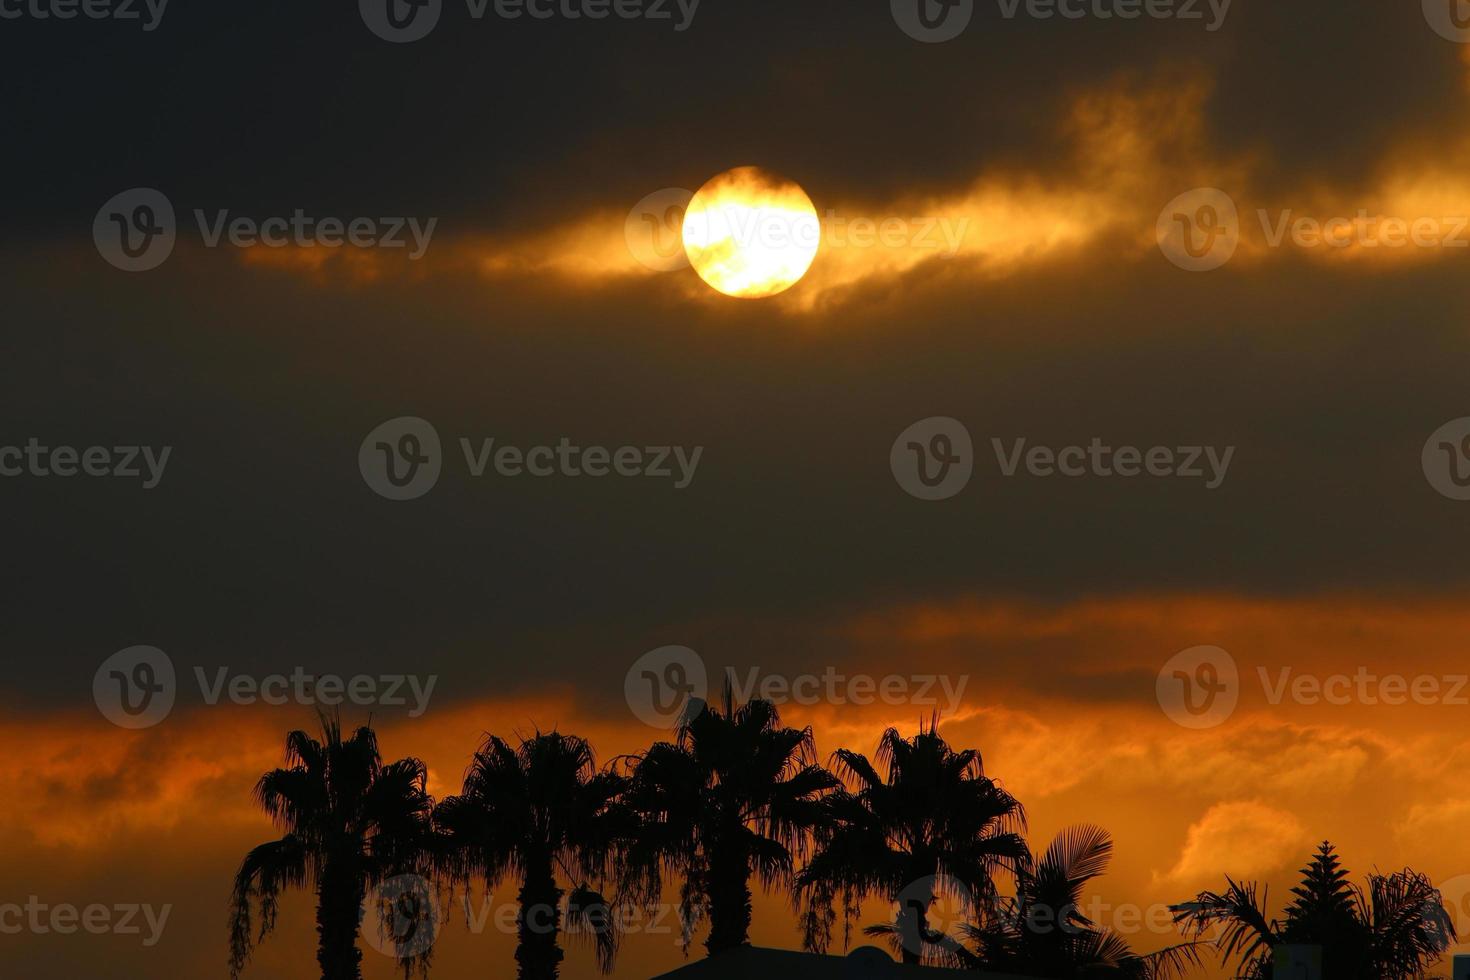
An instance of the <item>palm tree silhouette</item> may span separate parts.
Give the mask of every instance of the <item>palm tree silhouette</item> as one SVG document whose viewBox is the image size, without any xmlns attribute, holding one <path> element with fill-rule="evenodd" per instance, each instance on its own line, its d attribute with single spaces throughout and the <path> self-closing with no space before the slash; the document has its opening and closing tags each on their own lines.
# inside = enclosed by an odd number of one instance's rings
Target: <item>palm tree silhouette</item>
<svg viewBox="0 0 1470 980">
<path fill-rule="evenodd" d="M 1201 936 L 1215 926 L 1223 929 L 1216 943 L 1223 961 L 1236 960 L 1243 980 L 1272 980 L 1274 948 L 1284 944 L 1319 945 L 1323 951 L 1322 976 L 1347 980 L 1415 980 L 1455 942 L 1455 929 L 1441 896 L 1428 877 L 1407 868 L 1388 875 L 1370 874 L 1367 891 L 1350 883 L 1330 842 L 1324 842 L 1302 875 L 1302 883 L 1292 890 L 1297 899 L 1286 909 L 1284 920 L 1268 919 L 1266 890 L 1255 884 L 1228 879 L 1224 893 L 1202 892 L 1193 901 L 1173 907 L 1177 920 Z"/>
<path fill-rule="evenodd" d="M 602 879 L 619 845 L 634 828 L 633 815 L 619 802 L 626 780 L 611 769 L 598 769 L 593 749 L 584 738 L 540 732 L 513 748 L 500 738 L 488 735 L 467 770 L 461 795 L 446 798 L 435 808 L 433 818 L 439 834 L 439 867 L 452 880 L 465 883 L 482 880 L 488 892 L 508 876 L 519 879 L 517 974 L 521 980 L 556 980 L 564 954 L 558 943 L 563 929 L 561 901 L 564 894 L 557 877 L 558 869 L 573 886 L 567 908 L 577 935 L 591 938 L 603 973 L 610 970 L 617 947 L 608 902 L 586 885 L 589 878 Z"/>
<path fill-rule="evenodd" d="M 755 876 L 766 890 L 791 882 L 796 859 L 806 854 L 811 831 L 822 815 L 820 797 L 838 785 L 836 778 L 816 764 L 812 730 L 783 727 L 775 705 L 759 698 L 737 707 L 727 683 L 721 711 L 695 700 L 677 729 L 675 742 L 658 742 L 634 760 L 628 799 L 644 821 L 626 864 L 635 892 L 650 901 L 659 894 L 662 869 L 682 877 L 680 912 L 686 947 L 699 914 L 707 912 L 712 927 L 704 945 L 710 955 L 747 943 L 752 916 L 750 879 Z"/>
<path fill-rule="evenodd" d="M 1057 980 L 1081 980 L 1085 978 L 1116 978 L 1120 980 L 1157 980 L 1182 975 L 1187 968 L 1200 965 L 1195 943 L 1180 944 L 1148 955 L 1135 954 L 1124 937 L 1089 920 L 1081 910 L 1082 892 L 1088 882 L 1104 873 L 1114 848 L 1111 836 L 1100 827 L 1083 825 L 1065 829 L 1052 841 L 1039 861 L 1024 860 L 1018 868 L 1016 896 L 983 913 L 981 922 L 961 927 L 973 946 L 957 957 L 965 966 Z"/>
<path fill-rule="evenodd" d="M 936 718 L 909 741 L 890 727 L 879 740 L 875 767 L 865 756 L 845 749 L 834 753 L 834 769 L 849 784 L 823 801 L 826 812 L 815 855 L 797 878 L 797 900 L 801 905 L 806 947 L 825 952 L 835 916 L 832 905 L 840 893 L 849 922 L 863 899 L 876 895 L 898 907 L 894 924 L 868 926 L 867 935 L 887 937 L 905 963 L 953 961 L 956 941 L 929 926 L 930 909 L 941 896 L 955 900 L 970 917 L 995 903 L 995 874 L 1016 870 L 1029 856 L 1024 838 L 1025 816 L 1021 804 L 985 775 L 977 750 L 954 751 L 938 733 Z"/>
<path fill-rule="evenodd" d="M 361 953 L 357 946 L 367 890 L 393 877 L 422 871 L 433 801 L 426 791 L 426 766 L 414 757 L 383 765 L 374 730 L 363 726 L 344 740 L 338 718 L 323 715 L 321 741 L 297 729 L 286 736 L 285 767 L 263 774 L 253 796 L 284 836 L 255 848 L 246 856 L 235 877 L 230 904 L 230 972 L 237 979 L 253 949 L 274 928 L 279 898 L 288 888 L 314 888 L 317 894 L 318 962 L 323 980 L 359 980 Z M 424 950 L 403 957 L 404 969 L 426 965 L 428 952 Z M 259 906 L 258 927 L 251 910 Z"/>
</svg>

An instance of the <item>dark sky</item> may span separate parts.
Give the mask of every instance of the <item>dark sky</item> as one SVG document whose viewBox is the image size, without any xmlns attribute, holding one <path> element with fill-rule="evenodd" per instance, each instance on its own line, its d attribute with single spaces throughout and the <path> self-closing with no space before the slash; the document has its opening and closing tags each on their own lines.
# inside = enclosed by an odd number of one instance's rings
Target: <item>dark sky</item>
<svg viewBox="0 0 1470 980">
<path fill-rule="evenodd" d="M 1006 19 L 989 0 L 960 39 L 920 45 L 898 29 L 886 0 L 703 0 L 688 31 L 664 22 L 475 21 L 453 0 L 427 39 L 395 46 L 371 34 L 353 2 L 172 2 L 156 31 L 113 21 L 0 19 L 1 320 L 0 445 L 171 446 L 163 481 L 4 477 L 0 705 L 58 746 L 44 765 L 0 767 L 0 799 L 41 781 L 43 809 L 0 809 L 44 860 L 63 860 L 84 891 L 95 855 L 47 830 L 107 801 L 86 841 L 159 844 L 173 825 L 136 816 L 176 790 L 204 795 L 234 836 L 166 886 L 200 934 L 223 923 L 222 886 L 242 845 L 269 832 L 235 777 L 276 757 L 279 729 L 310 722 L 308 710 L 252 715 L 232 756 L 234 714 L 206 712 L 186 684 L 179 718 L 129 742 L 93 711 L 92 674 L 114 650 L 150 643 L 187 668 L 436 673 L 436 790 L 451 786 L 478 732 L 570 720 L 627 729 L 624 672 L 644 650 L 678 642 L 721 664 L 804 670 L 898 659 L 916 669 L 974 669 L 983 707 L 964 719 L 1031 769 L 1044 815 L 1084 798 L 1154 849 L 1119 871 L 1129 888 L 1194 886 L 1202 839 L 1256 839 L 1277 811 L 1371 810 L 1380 841 L 1391 827 L 1436 828 L 1448 773 L 1410 736 L 1433 723 L 1260 716 L 1273 770 L 1226 747 L 1194 769 L 1154 704 L 1153 672 L 1176 650 L 1229 637 L 1245 664 L 1309 648 L 1313 663 L 1392 649 L 1394 662 L 1458 665 L 1469 504 L 1436 494 L 1420 463 L 1429 434 L 1470 412 L 1470 247 L 1377 252 L 1265 247 L 1256 214 L 1470 216 L 1469 51 L 1431 30 L 1418 4 L 1237 0 L 1216 33 L 1195 22 Z M 653 276 L 601 251 L 643 196 L 756 164 L 799 182 L 822 212 L 973 220 L 960 254 L 908 265 L 864 252 L 823 252 L 808 279 L 775 301 L 733 301 L 704 288 L 691 270 Z M 247 216 L 413 216 L 438 222 L 426 257 L 343 254 L 318 267 L 302 251 L 203 247 L 193 209 Z M 459 438 L 514 444 L 704 447 L 690 487 L 652 479 L 472 478 Z M 1235 447 L 1227 480 L 1001 477 L 990 439 L 1065 447 L 1099 438 L 1113 445 Z M 1169 264 L 1152 237 L 1161 207 L 1204 185 L 1232 195 L 1248 242 L 1224 268 L 1198 275 Z M 976 442 L 976 477 L 959 497 L 921 503 L 894 483 L 888 452 L 900 431 L 933 415 L 961 419 Z M 160 189 L 179 214 L 179 247 L 157 270 L 128 274 L 104 262 L 91 237 L 99 207 L 135 186 Z M 445 445 L 443 476 L 422 499 L 393 503 L 365 485 L 357 455 L 367 433 L 399 415 L 429 419 Z M 1129 772 L 1093 783 L 1048 768 L 1051 741 L 1098 746 L 1101 706 L 1147 715 L 1108 748 Z M 165 962 L 185 971 L 221 961 L 221 945 L 181 928 Z M 28 962 L 102 969 L 37 941 Z M 1296 862 L 1294 828 L 1262 862 L 1263 875 Z M 1370 855 L 1386 867 L 1418 857 L 1409 846 Z M 560 695 L 576 712 L 547 719 L 534 711 Z M 202 782 L 158 775 L 183 756 Z M 131 765 L 155 780 L 121 786 Z"/>
<path fill-rule="evenodd" d="M 965 37 L 921 46 L 899 32 L 883 4 L 705 2 L 688 32 L 649 22 L 475 21 L 452 2 L 428 39 L 396 46 L 373 37 L 351 5 L 178 5 L 152 33 L 109 22 L 7 22 L 0 39 L 16 87 L 0 109 L 7 135 L 7 431 L 60 443 L 174 445 L 169 477 L 153 492 L 88 480 L 0 482 L 11 524 L 6 640 L 43 663 L 20 700 L 71 701 L 79 688 L 65 670 L 133 640 L 198 651 L 200 661 L 393 661 L 406 647 L 493 676 L 497 654 L 570 642 L 595 658 L 706 615 L 777 614 L 968 590 L 1054 597 L 1135 590 L 1444 589 L 1462 580 L 1459 530 L 1415 466 L 1422 439 L 1463 405 L 1463 263 L 1449 260 L 1366 277 L 1290 256 L 1260 268 L 1191 277 L 1105 237 L 1063 265 L 1042 262 L 998 281 L 952 279 L 908 297 L 784 323 L 769 307 L 682 304 L 624 283 L 567 292 L 534 280 L 481 283 L 454 276 L 329 288 L 186 246 L 160 271 L 129 277 L 98 261 L 86 236 L 100 202 L 131 185 L 164 189 L 188 226 L 190 212 L 437 215 L 441 239 L 522 234 L 750 161 L 796 176 L 819 202 L 947 193 L 993 171 L 1060 186 L 1093 180 L 1067 121 L 1068 104 L 1111 89 L 1205 84 L 1191 166 L 1249 157 L 1252 193 L 1287 203 L 1311 186 L 1367 186 L 1402 147 L 1446 145 L 1465 79 L 1452 47 L 1415 18 L 1324 3 L 1239 4 L 1219 33 L 1172 22 L 1007 21 L 985 4 Z M 941 413 L 964 419 L 982 444 L 991 437 L 1239 446 L 1230 482 L 1209 494 L 1193 485 L 990 481 L 959 500 L 915 510 L 885 470 L 887 443 L 914 418 Z M 627 482 L 472 480 L 452 465 L 432 498 L 397 506 L 367 493 L 353 465 L 358 441 L 382 419 L 426 416 L 446 438 L 705 445 L 700 478 L 685 492 Z M 1179 137 L 1162 119 L 1145 154 L 1170 155 Z M 508 681 L 558 669 L 532 657 Z"/>
</svg>

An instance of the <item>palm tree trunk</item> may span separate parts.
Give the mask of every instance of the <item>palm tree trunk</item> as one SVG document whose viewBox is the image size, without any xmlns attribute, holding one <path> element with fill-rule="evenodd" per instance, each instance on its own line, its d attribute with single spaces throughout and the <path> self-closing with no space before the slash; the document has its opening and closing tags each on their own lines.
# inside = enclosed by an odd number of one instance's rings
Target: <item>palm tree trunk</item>
<svg viewBox="0 0 1470 980">
<path fill-rule="evenodd" d="M 350 862 L 329 861 L 323 869 L 318 885 L 317 928 L 319 939 L 317 959 L 322 973 L 322 980 L 360 980 L 361 953 L 357 946 L 365 891 L 361 879 Z"/>
<path fill-rule="evenodd" d="M 748 859 L 742 848 L 725 846 L 713 849 L 708 867 L 711 931 L 705 945 L 710 955 L 747 943 L 752 914 Z"/>
<path fill-rule="evenodd" d="M 901 950 L 901 961 L 906 964 L 920 965 L 929 928 L 927 913 L 929 895 L 910 898 L 897 910 L 896 922 Z"/>
<path fill-rule="evenodd" d="M 516 953 L 519 980 L 556 980 L 564 953 L 558 945 L 561 915 L 560 902 L 563 893 L 556 883 L 550 855 L 543 854 L 529 857 L 526 862 L 525 878 L 518 896 L 520 907 L 517 918 L 518 946 Z"/>
</svg>

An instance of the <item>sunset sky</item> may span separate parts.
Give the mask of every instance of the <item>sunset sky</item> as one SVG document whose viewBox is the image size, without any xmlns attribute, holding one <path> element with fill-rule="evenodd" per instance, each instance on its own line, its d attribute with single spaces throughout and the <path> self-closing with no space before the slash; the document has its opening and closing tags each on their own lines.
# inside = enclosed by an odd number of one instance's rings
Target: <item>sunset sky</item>
<svg viewBox="0 0 1470 980">
<path fill-rule="evenodd" d="M 423 757 L 436 798 L 454 793 L 479 738 L 554 729 L 589 736 L 604 761 L 664 738 L 627 703 L 624 677 L 645 652 L 671 644 L 697 650 L 710 675 L 938 677 L 960 694 L 956 703 L 783 704 L 784 721 L 815 727 L 818 751 L 871 750 L 887 725 L 909 734 L 931 716 L 1027 806 L 1033 846 L 1079 821 L 1108 827 L 1118 847 L 1097 896 L 1112 909 L 1159 907 L 1242 877 L 1268 882 L 1275 910 L 1318 841 L 1334 840 L 1355 877 L 1413 866 L 1444 887 L 1470 951 L 1470 564 L 1470 503 L 1437 491 L 1425 441 L 1470 410 L 1470 47 L 1438 32 L 1432 5 L 1236 0 L 1216 31 L 1205 20 L 1034 17 L 979 0 L 967 31 L 941 44 L 911 39 L 882 0 L 704 0 L 683 31 L 674 19 L 475 18 L 454 0 L 426 38 L 395 44 L 374 35 L 354 3 L 170 4 L 153 30 L 123 19 L 0 18 L 4 323 L 2 447 L 170 447 L 160 480 L 7 473 L 0 737 L 0 903 L 171 905 L 161 937 L 0 931 L 0 975 L 103 980 L 226 976 L 228 887 L 246 850 L 277 835 L 249 795 L 292 729 L 316 724 L 311 705 L 209 704 L 194 677 L 314 674 L 435 677 L 426 708 L 346 706 L 343 721 L 375 725 L 386 757 Z M 753 165 L 797 183 L 822 219 L 823 244 L 793 288 L 759 300 L 723 296 L 687 267 L 653 270 L 629 246 L 641 202 Z M 702 448 L 690 479 L 473 474 L 459 443 Z M 1095 438 L 1112 447 L 1234 447 L 1222 479 L 1006 474 L 995 446 L 1085 447 Z M 209 244 L 203 216 L 433 219 L 421 257 L 404 248 Z M 139 644 L 164 650 L 178 671 L 177 704 L 161 723 L 134 732 L 109 723 L 94 699 L 93 679 L 109 656 Z M 973 478 L 948 500 L 916 500 L 889 467 L 898 434 L 935 416 L 959 420 L 973 437 Z M 418 500 L 385 500 L 358 469 L 365 436 L 404 415 L 429 421 L 443 443 L 441 476 Z M 98 208 L 133 187 L 160 190 L 177 214 L 177 246 L 157 269 L 128 273 L 99 255 Z M 1160 708 L 1158 676 L 1176 653 L 1208 644 L 1239 665 L 1240 706 L 1217 727 L 1188 729 Z M 1200 187 L 1223 193 L 1237 210 L 1233 256 L 1212 271 L 1182 269 L 1156 231 Z M 1438 682 L 1438 703 L 1308 703 L 1274 684 L 1362 672 Z M 244 975 L 250 980 L 315 977 L 312 897 L 296 894 Z M 437 944 L 433 977 L 510 976 L 514 936 L 493 927 L 472 936 L 459 915 Z M 630 937 L 614 976 L 644 978 L 684 963 L 674 934 Z M 754 941 L 793 949 L 800 941 L 785 896 L 757 904 Z M 1146 951 L 1179 937 L 1103 917 Z M 1337 245 L 1289 231 L 1298 218 L 1339 227 Z M 562 977 L 596 977 L 591 952 L 572 946 Z M 1384 245 L 1392 221 L 1420 229 L 1422 244 Z M 390 958 L 365 949 L 366 976 L 393 976 Z"/>
</svg>

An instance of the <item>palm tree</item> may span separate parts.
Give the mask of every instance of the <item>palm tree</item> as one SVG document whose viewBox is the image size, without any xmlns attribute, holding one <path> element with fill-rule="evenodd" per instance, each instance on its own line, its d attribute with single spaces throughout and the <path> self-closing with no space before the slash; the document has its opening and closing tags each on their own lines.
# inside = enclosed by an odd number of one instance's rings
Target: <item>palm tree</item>
<svg viewBox="0 0 1470 980">
<path fill-rule="evenodd" d="M 1292 890 L 1297 899 L 1285 910 L 1284 920 L 1268 919 L 1266 890 L 1255 883 L 1228 881 L 1224 893 L 1202 892 L 1191 902 L 1174 907 L 1176 921 L 1189 926 L 1197 937 L 1216 926 L 1222 930 L 1216 943 L 1223 961 L 1235 961 L 1243 980 L 1272 980 L 1273 950 L 1289 943 L 1322 947 L 1324 976 L 1354 980 L 1417 980 L 1456 940 L 1453 922 L 1430 878 L 1407 868 L 1388 875 L 1370 874 L 1367 891 L 1350 883 L 1330 842 L 1324 842 L 1303 874 L 1302 883 Z"/>
<path fill-rule="evenodd" d="M 979 969 L 1012 972 L 1034 977 L 1070 980 L 1113 978 L 1117 980 L 1165 980 L 1199 964 L 1195 943 L 1180 944 L 1148 955 L 1135 954 L 1122 936 L 1089 920 L 1081 910 L 1083 888 L 1093 879 L 1104 873 L 1114 847 L 1110 835 L 1100 827 L 1084 825 L 1063 830 L 1051 843 L 1039 861 L 1026 860 L 1018 867 L 1016 897 L 1004 900 L 978 924 L 962 927 L 975 949 L 965 949 L 958 959 L 965 965 Z"/>
<path fill-rule="evenodd" d="M 812 730 L 783 727 L 774 704 L 760 698 L 736 707 L 729 685 L 725 687 L 722 711 L 696 700 L 677 728 L 675 742 L 659 742 L 634 760 L 628 798 L 643 820 L 638 842 L 627 858 L 625 879 L 632 892 L 650 901 L 659 895 L 662 870 L 682 878 L 680 913 L 686 947 L 699 915 L 708 914 L 711 929 L 704 945 L 710 955 L 747 943 L 752 916 L 751 877 L 757 878 L 765 891 L 791 882 L 796 860 L 805 856 L 812 829 L 822 815 L 821 796 L 839 785 L 835 777 L 816 764 Z"/>
<path fill-rule="evenodd" d="M 558 942 L 563 928 L 559 871 L 573 887 L 567 908 L 577 935 L 593 939 L 601 970 L 610 971 L 617 944 L 606 901 L 586 884 L 606 874 L 618 846 L 634 828 L 631 813 L 619 802 L 626 780 L 610 769 L 598 769 L 591 744 L 576 736 L 539 732 L 514 748 L 496 736 L 487 736 L 467 770 L 461 795 L 446 798 L 434 809 L 433 820 L 439 833 L 440 869 L 455 882 L 483 881 L 488 892 L 508 876 L 519 880 L 516 956 L 519 980 L 556 980 L 564 954 Z"/>
<path fill-rule="evenodd" d="M 995 904 L 995 875 L 1017 870 L 1030 854 L 1022 835 L 1026 821 L 1022 805 L 985 774 L 977 750 L 954 751 L 937 732 L 937 719 L 911 739 L 904 739 L 895 728 L 887 730 L 878 742 L 875 767 L 865 756 L 843 749 L 834 754 L 835 769 L 848 785 L 826 799 L 827 814 L 814 857 L 797 878 L 797 899 L 802 908 L 807 948 L 824 952 L 830 940 L 834 901 L 840 893 L 848 921 L 860 912 L 859 902 L 873 895 L 899 906 L 894 924 L 867 927 L 866 934 L 888 937 L 906 963 L 947 962 L 955 957 L 954 940 L 930 928 L 929 912 L 939 897 L 953 898 L 970 918 Z"/>
<path fill-rule="evenodd" d="M 263 774 L 254 791 L 255 798 L 284 836 L 256 847 L 246 856 L 235 878 L 230 903 L 230 967 L 232 979 L 240 975 L 253 949 L 274 927 L 280 895 L 289 888 L 313 888 L 317 895 L 318 962 L 323 980 L 359 980 L 361 953 L 357 946 L 367 890 L 394 877 L 422 870 L 433 801 L 426 791 L 426 768 L 419 759 L 407 758 L 384 765 L 373 729 L 363 726 L 344 740 L 338 718 L 323 715 L 321 741 L 298 729 L 286 736 L 285 767 Z M 403 957 L 406 972 L 414 965 L 425 966 L 428 953 L 424 950 Z M 252 911 L 259 906 L 258 927 Z"/>
</svg>

